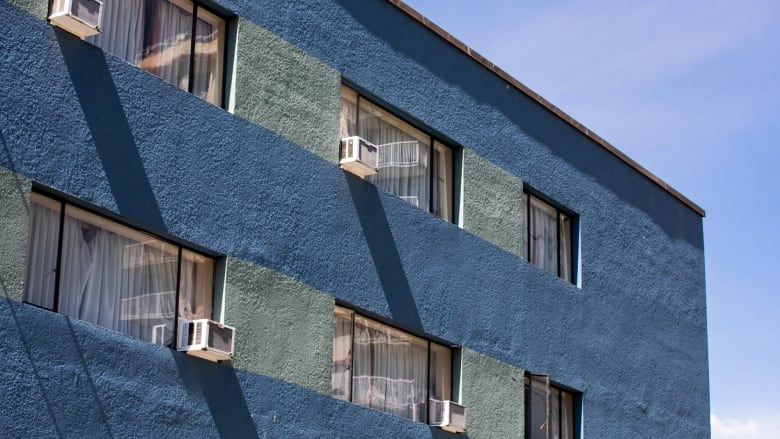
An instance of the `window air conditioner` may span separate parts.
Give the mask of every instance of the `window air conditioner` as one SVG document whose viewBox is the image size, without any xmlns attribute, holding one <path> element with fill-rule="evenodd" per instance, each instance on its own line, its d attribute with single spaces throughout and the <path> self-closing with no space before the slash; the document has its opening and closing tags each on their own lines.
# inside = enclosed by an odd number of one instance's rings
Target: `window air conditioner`
<svg viewBox="0 0 780 439">
<path fill-rule="evenodd" d="M 340 164 L 342 168 L 358 176 L 363 177 L 377 173 L 378 151 L 378 147 L 357 136 L 347 137 L 341 140 L 341 151 Z"/>
<path fill-rule="evenodd" d="M 103 0 L 53 0 L 51 11 L 49 18 L 51 24 L 55 25 L 83 39 L 89 36 L 99 34 L 102 18 L 103 4 Z"/>
<path fill-rule="evenodd" d="M 439 427 L 447 431 L 457 433 L 463 433 L 466 429 L 466 407 L 452 401 L 442 401 L 434 399 L 430 399 L 429 410 L 429 423 L 430 425 Z"/>
<path fill-rule="evenodd" d="M 179 319 L 179 330 L 177 344 L 177 350 L 211 361 L 230 360 L 234 354 L 234 346 L 235 328 L 207 319 L 188 320 L 184 319 Z"/>
</svg>

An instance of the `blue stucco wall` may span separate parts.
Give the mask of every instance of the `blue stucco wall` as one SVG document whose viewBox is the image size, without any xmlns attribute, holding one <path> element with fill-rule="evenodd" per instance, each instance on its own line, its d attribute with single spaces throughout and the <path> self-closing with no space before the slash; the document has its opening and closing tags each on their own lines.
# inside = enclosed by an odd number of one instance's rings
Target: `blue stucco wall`
<svg viewBox="0 0 780 439">
<path fill-rule="evenodd" d="M 709 437 L 705 294 L 701 217 L 532 101 L 439 40 L 384 1 L 313 0 L 305 3 L 226 0 L 221 5 L 273 32 L 341 72 L 345 78 L 449 140 L 469 148 L 581 215 L 581 288 L 543 272 L 510 253 L 381 191 L 274 133 L 202 101 L 83 42 L 0 0 L 0 13 L 6 25 L 0 36 L 0 84 L 0 167 L 121 214 L 130 219 L 221 253 L 271 268 L 337 298 L 522 369 L 550 373 L 553 379 L 582 391 L 584 437 Z M 198 412 L 206 419 L 192 421 L 209 437 L 222 432 L 220 425 L 257 426 L 256 432 L 273 431 L 272 437 L 318 437 L 318 428 L 334 432 L 333 436 L 426 437 L 440 433 L 425 426 L 344 403 L 287 383 L 239 370 L 201 368 L 197 360 L 1 298 L 3 358 L 3 427 L 16 428 L 32 419 L 67 436 L 83 424 L 142 436 L 165 425 L 177 437 Z M 236 401 L 236 422 L 215 403 L 221 396 L 201 376 L 209 373 L 246 402 Z M 103 400 L 114 393 L 133 400 L 132 420 L 123 425 L 121 400 Z M 172 389 L 173 396 L 142 391 L 157 386 Z M 24 404 L 15 395 L 21 392 L 38 392 Z M 63 345 L 42 337 L 61 333 Z M 314 413 L 304 417 L 298 407 L 311 407 Z M 89 407 L 89 416 L 79 414 L 80 404 Z"/>
</svg>

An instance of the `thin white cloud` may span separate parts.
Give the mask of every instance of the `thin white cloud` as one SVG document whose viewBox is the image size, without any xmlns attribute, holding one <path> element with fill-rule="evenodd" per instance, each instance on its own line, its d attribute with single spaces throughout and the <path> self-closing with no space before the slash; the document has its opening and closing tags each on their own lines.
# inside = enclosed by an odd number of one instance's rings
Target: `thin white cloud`
<svg viewBox="0 0 780 439">
<path fill-rule="evenodd" d="M 711 416 L 712 439 L 719 439 L 724 438 L 733 439 L 738 439 L 759 437 L 759 429 L 757 423 L 751 419 L 746 420 L 722 419 L 718 418 L 714 413 Z"/>
</svg>

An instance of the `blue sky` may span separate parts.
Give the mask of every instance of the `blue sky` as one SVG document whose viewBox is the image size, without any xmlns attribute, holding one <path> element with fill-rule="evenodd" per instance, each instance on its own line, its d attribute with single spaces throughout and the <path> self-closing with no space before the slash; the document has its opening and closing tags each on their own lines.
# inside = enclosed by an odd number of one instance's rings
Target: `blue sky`
<svg viewBox="0 0 780 439">
<path fill-rule="evenodd" d="M 712 425 L 714 439 L 780 438 L 780 328 L 780 297 L 776 278 L 780 272 L 780 258 L 772 253 L 780 247 L 780 232 L 774 230 L 774 220 L 780 218 L 780 150 L 775 132 L 780 124 L 780 1 L 669 1 L 565 0 L 525 3 L 513 0 L 407 0 L 408 4 L 639 162 L 708 211 L 704 222 L 708 312 Z"/>
</svg>

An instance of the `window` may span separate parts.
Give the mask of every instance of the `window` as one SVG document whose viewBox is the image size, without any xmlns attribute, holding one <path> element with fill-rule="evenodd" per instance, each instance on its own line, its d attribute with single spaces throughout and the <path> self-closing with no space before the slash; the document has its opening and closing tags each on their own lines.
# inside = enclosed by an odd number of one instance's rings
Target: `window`
<svg viewBox="0 0 780 439">
<path fill-rule="evenodd" d="M 30 233 L 23 296 L 24 301 L 68 316 L 87 321 L 164 346 L 173 345 L 176 317 L 190 319 L 212 317 L 214 259 L 157 238 L 69 204 L 34 192 L 31 198 Z"/>
<path fill-rule="evenodd" d="M 332 392 L 334 397 L 422 422 L 427 422 L 428 399 L 452 400 L 453 349 L 369 319 L 345 308 L 337 307 L 335 313 L 335 331 L 333 345 Z"/>
<path fill-rule="evenodd" d="M 341 99 L 340 137 L 344 138 L 358 135 L 378 147 L 378 173 L 365 178 L 379 187 L 449 222 L 453 222 L 453 150 L 416 128 L 359 95 L 349 88 L 342 86 Z"/>
<path fill-rule="evenodd" d="M 534 195 L 523 192 L 523 202 L 525 209 L 527 247 L 525 256 L 529 262 L 570 282 L 574 282 L 573 276 L 572 217 Z"/>
<path fill-rule="evenodd" d="M 526 423 L 526 439 L 575 439 L 575 394 L 550 383 L 549 375 L 540 374 L 527 374 L 525 381 Z"/>
<path fill-rule="evenodd" d="M 225 40 L 225 20 L 189 0 L 104 0 L 102 33 L 86 40 L 156 75 L 170 83 L 215 105 L 222 106 L 222 98 Z"/>
</svg>

